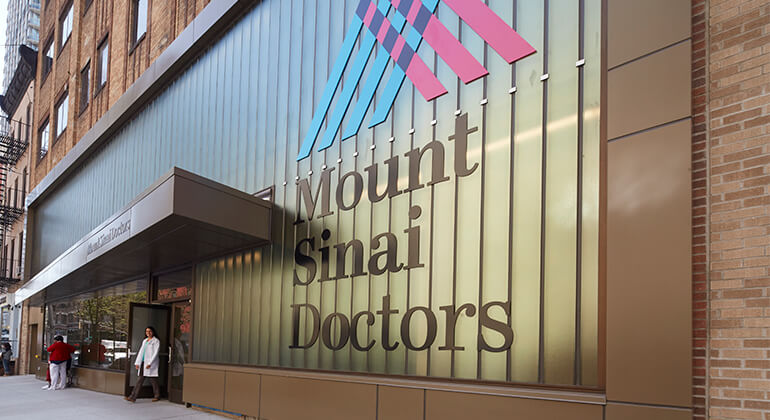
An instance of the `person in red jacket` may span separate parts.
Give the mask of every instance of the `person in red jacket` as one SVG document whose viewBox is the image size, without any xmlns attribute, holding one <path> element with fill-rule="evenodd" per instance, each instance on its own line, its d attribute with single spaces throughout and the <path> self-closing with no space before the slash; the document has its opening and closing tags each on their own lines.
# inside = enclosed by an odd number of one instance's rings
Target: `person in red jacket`
<svg viewBox="0 0 770 420">
<path fill-rule="evenodd" d="M 66 368 L 67 360 L 71 359 L 70 354 L 74 352 L 75 348 L 68 344 L 64 343 L 62 335 L 59 335 L 54 338 L 54 343 L 46 349 L 49 353 L 49 365 L 51 380 L 51 384 L 48 390 L 57 390 L 64 389 L 66 382 Z"/>
</svg>

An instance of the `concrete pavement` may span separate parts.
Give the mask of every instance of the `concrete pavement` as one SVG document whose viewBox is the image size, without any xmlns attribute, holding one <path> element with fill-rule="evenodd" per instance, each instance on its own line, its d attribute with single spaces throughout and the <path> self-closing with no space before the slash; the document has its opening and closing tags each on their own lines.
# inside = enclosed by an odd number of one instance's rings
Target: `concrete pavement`
<svg viewBox="0 0 770 420">
<path fill-rule="evenodd" d="M 0 419 L 49 420 L 134 419 L 150 420 L 163 419 L 221 420 L 225 418 L 164 401 L 152 403 L 150 399 L 142 399 L 133 404 L 125 401 L 122 397 L 75 388 L 69 388 L 58 391 L 49 391 L 40 389 L 46 383 L 29 376 L 0 377 Z"/>
</svg>

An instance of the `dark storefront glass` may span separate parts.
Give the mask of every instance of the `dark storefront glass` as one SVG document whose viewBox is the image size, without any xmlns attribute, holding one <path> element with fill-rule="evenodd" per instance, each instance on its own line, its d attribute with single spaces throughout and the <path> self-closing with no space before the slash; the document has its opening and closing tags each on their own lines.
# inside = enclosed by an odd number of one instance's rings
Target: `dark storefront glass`
<svg viewBox="0 0 770 420">
<path fill-rule="evenodd" d="M 155 277 L 156 281 L 154 292 L 153 300 L 158 301 L 165 301 L 189 297 L 191 296 L 192 276 L 192 268 L 180 271 Z"/>
<path fill-rule="evenodd" d="M 62 335 L 67 343 L 77 348 L 73 356 L 73 365 L 79 366 L 103 368 L 123 371 L 126 367 L 129 306 L 130 302 L 147 302 L 147 280 L 137 280 L 97 291 L 82 294 L 48 304 L 46 308 L 46 346 L 51 344 L 55 335 Z"/>
</svg>

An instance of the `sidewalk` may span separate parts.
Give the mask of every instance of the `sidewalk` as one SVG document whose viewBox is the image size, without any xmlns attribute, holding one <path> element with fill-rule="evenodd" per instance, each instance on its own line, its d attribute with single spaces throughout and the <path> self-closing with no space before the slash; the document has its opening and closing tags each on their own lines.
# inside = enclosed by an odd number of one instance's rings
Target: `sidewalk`
<svg viewBox="0 0 770 420">
<path fill-rule="evenodd" d="M 0 377 L 0 419 L 80 420 L 95 419 L 165 419 L 222 420 L 222 417 L 187 408 L 181 405 L 163 401 L 152 403 L 150 399 L 140 400 L 133 404 L 118 396 L 74 388 L 57 391 L 48 391 L 40 389 L 46 383 L 29 376 Z"/>
</svg>

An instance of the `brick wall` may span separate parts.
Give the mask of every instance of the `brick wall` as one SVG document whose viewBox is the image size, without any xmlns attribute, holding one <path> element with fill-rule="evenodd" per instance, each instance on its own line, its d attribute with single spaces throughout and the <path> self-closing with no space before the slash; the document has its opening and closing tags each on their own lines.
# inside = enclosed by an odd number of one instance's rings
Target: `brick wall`
<svg viewBox="0 0 770 420">
<path fill-rule="evenodd" d="M 73 31 L 70 39 L 60 51 L 56 48 L 52 71 L 46 78 L 38 70 L 35 97 L 33 154 L 38 154 L 38 130 L 47 117 L 52 127 L 56 113 L 55 104 L 65 91 L 69 91 L 69 108 L 67 129 L 59 139 L 51 141 L 48 153 L 41 160 L 35 159 L 31 173 L 32 188 L 54 167 L 79 140 L 120 97 L 211 0 L 148 0 L 148 18 L 146 35 L 134 45 L 130 38 L 133 0 L 93 0 L 87 7 L 83 0 L 49 0 L 41 3 L 41 23 L 40 27 L 41 51 L 49 38 L 61 30 L 59 20 L 71 3 L 73 10 Z M 108 81 L 103 89 L 95 89 L 97 64 L 97 49 L 106 38 L 109 44 L 109 62 Z M 89 103 L 83 107 L 80 98 L 81 81 L 79 75 L 89 62 L 90 66 Z M 38 69 L 42 69 L 41 60 L 39 56 Z"/>
<path fill-rule="evenodd" d="M 693 171 L 692 175 L 693 191 L 692 227 L 693 231 L 692 251 L 693 265 L 692 269 L 693 299 L 693 397 L 694 419 L 705 419 L 706 380 L 707 324 L 708 296 L 707 281 L 707 234 L 706 230 L 707 220 L 707 137 L 706 111 L 707 107 L 707 64 L 706 60 L 707 42 L 707 0 L 692 0 L 692 98 L 693 132 L 692 153 Z"/>
<path fill-rule="evenodd" d="M 694 217 L 701 222 L 694 233 L 695 313 L 695 356 L 696 418 L 702 418 L 705 403 L 711 419 L 770 419 L 770 223 L 770 55 L 770 4 L 765 0 L 710 0 L 707 10 L 702 9 L 699 1 L 694 2 L 694 34 L 700 22 L 700 14 L 707 16 L 708 71 L 701 75 L 699 65 L 695 66 L 693 106 L 700 122 L 693 134 L 695 177 Z M 708 310 L 708 353 L 704 355 L 702 326 L 706 316 L 704 310 Z M 709 285 L 708 308 L 704 307 L 700 289 L 705 284 Z M 708 369 L 708 398 L 704 402 L 703 381 L 704 369 Z M 707 250 L 709 271 L 707 280 L 702 265 Z M 698 111 L 704 100 L 709 104 L 704 119 Z M 706 93 L 697 88 L 702 77 L 706 78 Z M 699 218 L 706 216 L 710 221 L 707 231 Z M 700 248 L 705 234 L 709 238 L 706 249 Z M 700 63 L 699 50 L 694 50 L 694 63 Z M 699 150 L 707 144 L 708 158 Z"/>
</svg>

